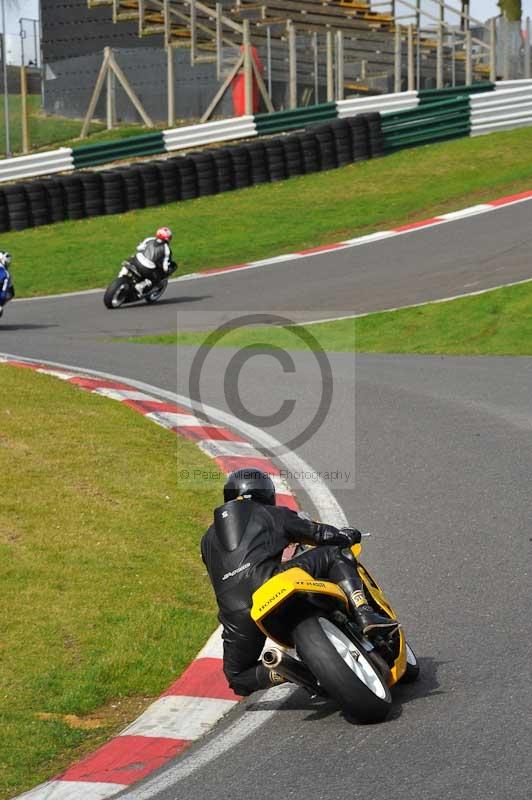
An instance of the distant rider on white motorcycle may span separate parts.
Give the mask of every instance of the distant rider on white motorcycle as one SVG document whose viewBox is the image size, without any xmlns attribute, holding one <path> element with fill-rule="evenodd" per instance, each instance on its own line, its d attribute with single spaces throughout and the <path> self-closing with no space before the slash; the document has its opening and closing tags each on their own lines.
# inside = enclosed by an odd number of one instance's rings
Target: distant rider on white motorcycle
<svg viewBox="0 0 532 800">
<path fill-rule="evenodd" d="M 133 255 L 130 260 L 144 280 L 136 285 L 137 292 L 141 298 L 149 293 L 152 288 L 166 279 L 177 269 L 177 265 L 173 260 L 170 245 L 173 235 L 171 230 L 167 227 L 162 227 L 157 230 L 155 237 L 149 237 L 138 244 L 134 257 Z"/>
<path fill-rule="evenodd" d="M 3 307 L 15 296 L 15 292 L 11 275 L 9 270 L 12 258 L 8 252 L 0 251 L 0 317 L 3 313 Z"/>
</svg>

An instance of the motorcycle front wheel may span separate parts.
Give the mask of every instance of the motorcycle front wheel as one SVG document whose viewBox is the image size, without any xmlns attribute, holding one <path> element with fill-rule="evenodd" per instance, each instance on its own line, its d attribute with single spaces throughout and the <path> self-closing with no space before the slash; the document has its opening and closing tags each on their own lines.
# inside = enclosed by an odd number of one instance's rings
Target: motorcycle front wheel
<svg viewBox="0 0 532 800">
<path fill-rule="evenodd" d="M 130 281 L 126 278 L 122 277 L 114 280 L 110 285 L 105 292 L 103 300 L 105 305 L 108 309 L 117 309 L 127 300 L 130 290 Z"/>
<path fill-rule="evenodd" d="M 364 723 L 373 723 L 383 721 L 391 709 L 391 696 L 390 691 L 383 677 L 367 657 L 362 647 L 354 644 L 335 624 L 325 617 L 315 616 L 306 619 L 299 624 L 293 633 L 297 654 L 311 671 L 328 696 L 336 701 L 347 714 Z"/>
<path fill-rule="evenodd" d="M 164 280 L 148 294 L 144 298 L 147 303 L 152 303 L 157 302 L 166 290 L 168 284 L 168 280 Z"/>
</svg>

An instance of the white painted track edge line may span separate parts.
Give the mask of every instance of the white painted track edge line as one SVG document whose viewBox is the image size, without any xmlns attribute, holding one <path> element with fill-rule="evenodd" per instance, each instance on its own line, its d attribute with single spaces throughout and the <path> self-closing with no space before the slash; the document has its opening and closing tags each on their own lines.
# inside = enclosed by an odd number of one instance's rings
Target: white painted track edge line
<svg viewBox="0 0 532 800">
<path fill-rule="evenodd" d="M 524 284 L 532 282 L 532 277 L 471 292 L 436 299 L 423 301 L 418 303 L 366 312 L 355 314 L 293 323 L 296 326 L 310 325 L 354 319 L 362 318 L 378 314 L 388 313 L 420 307 L 428 305 L 441 304 L 456 300 L 463 299 L 484 294 L 501 289 Z"/>
</svg>

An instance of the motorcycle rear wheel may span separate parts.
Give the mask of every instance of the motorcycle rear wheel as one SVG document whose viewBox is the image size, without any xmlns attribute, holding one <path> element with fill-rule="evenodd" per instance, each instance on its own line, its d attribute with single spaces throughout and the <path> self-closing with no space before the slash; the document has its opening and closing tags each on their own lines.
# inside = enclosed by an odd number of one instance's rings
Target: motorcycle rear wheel
<svg viewBox="0 0 532 800">
<path fill-rule="evenodd" d="M 168 284 L 168 280 L 164 280 L 153 290 L 145 296 L 144 300 L 145 299 L 147 303 L 152 303 L 157 302 L 166 290 Z"/>
<path fill-rule="evenodd" d="M 123 305 L 126 301 L 128 297 L 130 289 L 130 283 L 128 279 L 122 277 L 114 280 L 107 289 L 103 299 L 105 306 L 109 309 L 116 309 Z"/>
<path fill-rule="evenodd" d="M 383 677 L 367 657 L 362 647 L 357 646 L 330 620 L 321 616 L 314 616 L 302 621 L 294 631 L 294 639 L 297 653 L 316 678 L 329 697 L 335 700 L 348 715 L 363 723 L 373 723 L 383 721 L 389 713 L 391 706 L 391 696 L 390 691 Z"/>
</svg>

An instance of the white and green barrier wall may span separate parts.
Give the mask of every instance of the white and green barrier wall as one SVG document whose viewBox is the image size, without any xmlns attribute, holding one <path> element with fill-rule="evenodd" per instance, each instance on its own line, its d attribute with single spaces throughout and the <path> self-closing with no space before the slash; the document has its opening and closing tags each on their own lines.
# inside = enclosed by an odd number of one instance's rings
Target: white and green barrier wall
<svg viewBox="0 0 532 800">
<path fill-rule="evenodd" d="M 472 86 L 351 99 L 268 114 L 255 115 L 156 132 L 121 140 L 70 148 L 0 161 L 0 205 L 0 233 L 80 218 L 110 214 L 176 202 L 332 168 L 383 155 L 404 148 L 466 136 L 473 136 L 532 124 L 532 80 L 476 84 Z M 102 168 L 107 163 L 175 152 L 176 156 Z M 227 146 L 208 148 L 210 144 L 228 142 Z"/>
</svg>

